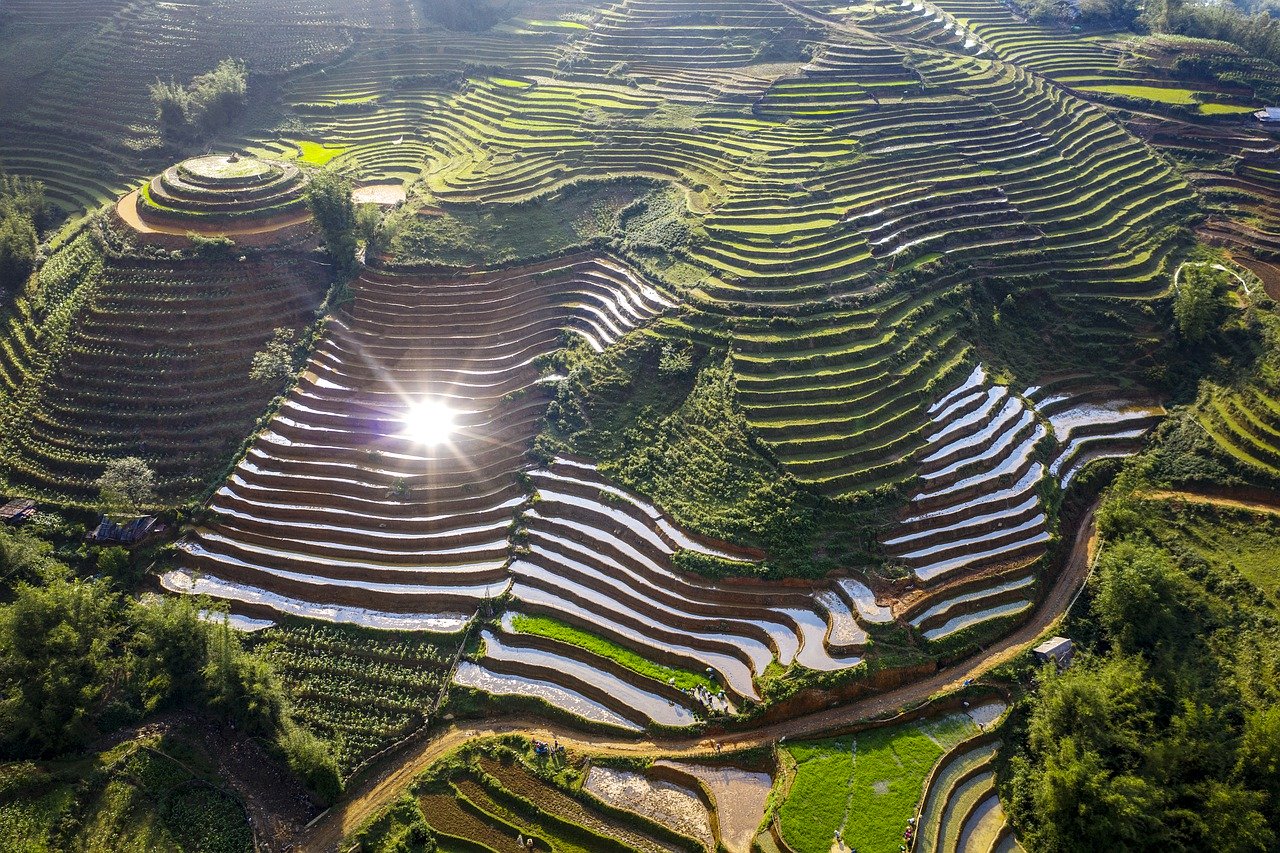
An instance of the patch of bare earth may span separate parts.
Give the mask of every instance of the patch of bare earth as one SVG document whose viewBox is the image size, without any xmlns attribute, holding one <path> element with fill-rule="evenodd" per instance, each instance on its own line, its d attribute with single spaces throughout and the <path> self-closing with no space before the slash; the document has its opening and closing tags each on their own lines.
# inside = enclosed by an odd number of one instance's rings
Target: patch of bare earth
<svg viewBox="0 0 1280 853">
<path fill-rule="evenodd" d="M 773 779 L 768 773 L 747 771 L 736 767 L 689 764 L 662 761 L 656 763 L 677 769 L 698 779 L 710 792 L 715 802 L 722 844 L 731 853 L 749 853 L 752 842 L 763 819 L 768 798 L 773 785 Z"/>
<path fill-rule="evenodd" d="M 602 767 L 592 767 L 583 788 L 598 798 L 616 807 L 629 810 L 699 841 L 707 850 L 715 850 L 715 844 L 706 808 L 693 792 L 670 782 L 651 780 L 638 773 Z"/>
</svg>

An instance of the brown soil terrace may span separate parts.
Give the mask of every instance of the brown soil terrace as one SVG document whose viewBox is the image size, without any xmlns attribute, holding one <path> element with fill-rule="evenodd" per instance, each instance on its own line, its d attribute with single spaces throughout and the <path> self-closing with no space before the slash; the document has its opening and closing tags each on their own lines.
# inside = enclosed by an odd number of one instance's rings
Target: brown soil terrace
<svg viewBox="0 0 1280 853">
<path fill-rule="evenodd" d="M 141 234 L 159 234 L 184 237 L 191 232 L 204 236 L 226 236 L 231 238 L 273 233 L 277 231 L 306 223 L 310 218 L 310 213 L 306 211 L 288 216 L 254 220 L 253 224 L 244 226 L 210 225 L 195 222 L 172 226 L 166 226 L 144 221 L 138 213 L 137 208 L 140 192 L 135 190 L 119 200 L 116 206 L 116 213 L 128 226 Z"/>
</svg>

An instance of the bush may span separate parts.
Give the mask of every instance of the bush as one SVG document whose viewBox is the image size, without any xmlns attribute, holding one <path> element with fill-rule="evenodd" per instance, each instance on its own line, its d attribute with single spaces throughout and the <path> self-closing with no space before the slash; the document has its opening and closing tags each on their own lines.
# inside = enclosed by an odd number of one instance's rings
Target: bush
<svg viewBox="0 0 1280 853">
<path fill-rule="evenodd" d="M 326 805 L 335 801 L 342 794 L 343 786 L 337 760 L 329 745 L 301 726 L 290 722 L 282 728 L 278 743 L 290 767 L 303 781 Z"/>
<path fill-rule="evenodd" d="M 248 376 L 255 381 L 270 383 L 277 383 L 291 376 L 296 368 L 295 357 L 296 342 L 293 330 L 281 327 L 275 329 L 272 338 L 263 349 L 254 354 Z"/>
<path fill-rule="evenodd" d="M 357 218 L 352 196 L 352 184 L 348 179 L 332 169 L 326 169 L 313 175 L 305 190 L 305 199 L 322 233 L 326 249 L 339 277 L 344 277 L 354 270 L 356 263 L 357 233 Z"/>
<path fill-rule="evenodd" d="M 243 60 L 228 58 L 221 61 L 213 70 L 195 77 L 188 86 L 184 86 L 171 79 L 167 83 L 158 79 L 148 88 L 155 108 L 162 136 L 169 142 L 190 142 L 205 138 L 231 122 L 244 108 L 247 98 L 248 72 Z"/>
</svg>

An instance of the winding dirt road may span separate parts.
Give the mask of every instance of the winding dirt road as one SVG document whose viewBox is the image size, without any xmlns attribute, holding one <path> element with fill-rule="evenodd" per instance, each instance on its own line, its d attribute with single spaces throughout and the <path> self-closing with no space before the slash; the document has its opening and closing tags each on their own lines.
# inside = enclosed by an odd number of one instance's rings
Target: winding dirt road
<svg viewBox="0 0 1280 853">
<path fill-rule="evenodd" d="M 427 740 L 411 743 L 384 761 L 385 772 L 359 781 L 344 800 L 322 815 L 299 839 L 294 849 L 324 853 L 339 851 L 343 839 L 383 808 L 393 803 L 428 766 L 471 739 L 509 733 L 526 733 L 549 741 L 554 737 L 571 750 L 614 755 L 659 755 L 677 757 L 710 752 L 710 740 L 704 737 L 628 740 L 586 733 L 558 723 L 527 717 L 510 718 L 446 727 Z M 886 715 L 949 691 L 1022 653 L 1063 616 L 1087 577 L 1096 548 L 1095 504 L 1083 515 L 1067 559 L 1054 584 L 1028 621 L 1008 636 L 977 655 L 922 680 L 888 692 L 856 700 L 849 704 L 717 737 L 728 749 L 776 743 L 780 738 L 814 737 L 848 728 L 860 722 Z"/>
</svg>

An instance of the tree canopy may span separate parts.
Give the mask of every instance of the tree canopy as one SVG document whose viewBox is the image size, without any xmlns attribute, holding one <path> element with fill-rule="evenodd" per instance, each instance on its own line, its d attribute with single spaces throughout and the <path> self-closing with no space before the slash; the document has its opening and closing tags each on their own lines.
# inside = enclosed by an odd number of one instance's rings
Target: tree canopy
<svg viewBox="0 0 1280 853">
<path fill-rule="evenodd" d="M 1089 587 L 1090 623 L 1098 627 L 1096 637 L 1082 632 L 1083 652 L 1065 673 L 1048 666 L 1039 674 L 1008 776 L 1011 815 L 1028 850 L 1070 853 L 1099 850 L 1258 851 L 1274 849 L 1280 822 L 1280 714 L 1275 711 L 1275 653 L 1280 646 L 1280 617 L 1271 605 L 1260 605 L 1248 588 L 1178 544 L 1149 512 L 1114 515 L 1110 530 L 1116 540 L 1103 549 Z"/>
<path fill-rule="evenodd" d="M 243 109 L 247 101 L 248 83 L 247 65 L 241 60 L 228 58 L 221 61 L 213 70 L 197 76 L 186 86 L 171 78 L 168 82 L 157 79 L 149 88 L 162 135 L 168 142 L 189 142 L 206 138 L 232 121 Z"/>
<path fill-rule="evenodd" d="M 50 209 L 45 197 L 44 185 L 36 180 L 0 173 L 0 289 L 11 292 L 17 289 L 33 271 L 38 251 L 39 231 L 48 225 Z"/>
<path fill-rule="evenodd" d="M 352 183 L 345 177 L 331 168 L 314 173 L 307 185 L 305 192 L 306 201 L 322 233 L 327 251 L 339 275 L 349 274 L 355 268 L 357 243 L 357 217 L 352 195 Z"/>
<path fill-rule="evenodd" d="M 147 463 L 140 458 L 131 456 L 113 460 L 94 484 L 98 487 L 103 507 L 110 511 L 125 511 L 138 512 L 155 500 L 155 474 Z"/>
</svg>

